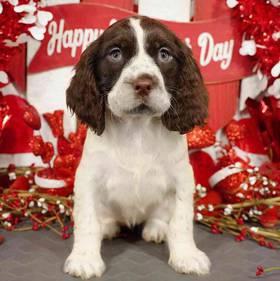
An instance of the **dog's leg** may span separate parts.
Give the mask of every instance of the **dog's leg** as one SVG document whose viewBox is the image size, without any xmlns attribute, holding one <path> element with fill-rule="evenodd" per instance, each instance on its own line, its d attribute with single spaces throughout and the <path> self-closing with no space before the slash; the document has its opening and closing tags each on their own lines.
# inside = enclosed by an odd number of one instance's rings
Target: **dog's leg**
<svg viewBox="0 0 280 281">
<path fill-rule="evenodd" d="M 101 225 L 102 231 L 102 235 L 103 239 L 108 239 L 110 240 L 116 237 L 117 237 L 120 232 L 120 227 L 117 223 L 117 222 L 112 219 L 103 219 Z"/>
<path fill-rule="evenodd" d="M 174 203 L 174 196 L 170 194 L 168 194 L 166 198 L 163 201 L 152 213 L 150 217 L 146 222 L 143 229 L 142 233 L 142 237 L 145 241 L 150 242 L 161 243 L 165 241 L 168 227 L 168 223 L 170 220 L 171 213 L 173 209 Z"/>
<path fill-rule="evenodd" d="M 81 163 L 76 173 L 75 186 L 74 210 L 73 213 L 75 226 L 74 227 L 74 243 L 72 251 L 65 263 L 64 267 L 64 271 L 69 274 L 83 279 L 87 279 L 93 276 L 100 277 L 105 270 L 105 265 L 102 259 L 100 251 L 102 238 L 101 226 L 96 213 L 94 198 L 94 182 L 88 169 L 90 169 Z"/>
<path fill-rule="evenodd" d="M 177 171 L 181 171 L 177 175 L 175 202 L 174 210 L 168 228 L 167 238 L 170 252 L 169 264 L 179 273 L 188 273 L 205 274 L 209 272 L 210 266 L 210 262 L 206 254 L 198 249 L 195 244 L 193 236 L 193 194 L 195 185 L 194 180 L 193 171 L 191 166 L 186 167 L 184 159 L 184 163 L 178 167 Z"/>
</svg>

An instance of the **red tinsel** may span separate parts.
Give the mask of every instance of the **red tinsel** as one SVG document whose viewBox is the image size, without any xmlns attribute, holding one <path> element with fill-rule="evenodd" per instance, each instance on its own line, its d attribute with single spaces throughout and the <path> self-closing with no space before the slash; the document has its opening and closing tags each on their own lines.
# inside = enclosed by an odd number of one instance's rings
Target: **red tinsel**
<svg viewBox="0 0 280 281">
<path fill-rule="evenodd" d="M 51 14 L 48 12 L 41 12 L 40 17 L 38 12 L 41 0 L 18 0 L 18 3 L 6 0 L 0 0 L 0 16 L 0 71 L 7 72 L 9 64 L 12 58 L 16 53 L 20 51 L 19 44 L 27 41 L 27 36 L 31 36 L 36 39 L 41 40 L 45 31 L 44 27 L 48 21 L 52 18 Z M 35 31 L 30 28 L 34 26 L 38 27 Z"/>
<path fill-rule="evenodd" d="M 244 33 L 244 40 L 254 40 L 256 48 L 254 58 L 257 64 L 257 68 L 261 70 L 270 80 L 270 84 L 276 77 L 280 76 L 280 6 L 269 0 L 242 0 L 234 1 L 226 0 L 229 7 L 233 8 L 233 15 L 241 20 L 240 21 L 239 29 Z"/>
<path fill-rule="evenodd" d="M 7 1 L 2 0 L 0 3 L 3 7 L 3 11 L 0 18 L 0 69 L 5 69 L 5 66 L 7 66 L 14 54 L 19 51 L 18 46 L 12 47 L 6 46 L 6 40 L 10 40 L 15 42 L 20 35 L 24 33 L 30 34 L 28 28 L 32 25 L 28 24 L 24 24 L 20 22 L 21 18 L 23 17 L 25 13 L 16 13 L 14 10 L 14 5 L 13 5 Z M 27 4 L 31 1 L 27 0 L 19 0 L 19 4 Z M 33 1 L 38 3 L 38 0 Z"/>
</svg>

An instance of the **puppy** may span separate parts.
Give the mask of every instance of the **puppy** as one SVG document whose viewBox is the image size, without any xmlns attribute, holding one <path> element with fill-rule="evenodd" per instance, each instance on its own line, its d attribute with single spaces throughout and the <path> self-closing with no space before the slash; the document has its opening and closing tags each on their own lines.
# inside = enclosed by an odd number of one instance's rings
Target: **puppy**
<svg viewBox="0 0 280 281">
<path fill-rule="evenodd" d="M 76 68 L 76 72 L 67 91 L 67 104 L 81 121 L 89 126 L 83 153 L 76 175 L 74 193 L 74 242 L 73 249 L 64 266 L 64 272 L 84 279 L 101 276 L 106 269 L 100 251 L 102 238 L 114 238 L 118 233 L 122 224 L 131 227 L 138 224 L 144 224 L 142 236 L 144 240 L 158 243 L 166 240 L 170 252 L 169 263 L 178 273 L 188 273 L 205 274 L 209 272 L 210 263 L 206 255 L 196 247 L 193 236 L 193 194 L 195 186 L 192 167 L 189 163 L 185 133 L 191 130 L 194 126 L 203 124 L 207 114 L 208 99 L 200 72 L 192 56 L 191 50 L 163 25 L 157 21 L 146 17 L 136 16 L 119 21 L 110 27 L 84 51 Z"/>
</svg>

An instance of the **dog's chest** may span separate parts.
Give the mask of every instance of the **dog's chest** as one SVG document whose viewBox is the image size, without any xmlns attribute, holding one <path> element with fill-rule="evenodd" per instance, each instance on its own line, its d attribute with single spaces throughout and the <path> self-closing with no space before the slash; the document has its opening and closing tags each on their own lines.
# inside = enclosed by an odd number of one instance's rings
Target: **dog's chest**
<svg viewBox="0 0 280 281">
<path fill-rule="evenodd" d="M 119 146 L 112 147 L 108 152 L 110 160 L 111 158 L 110 172 L 106 181 L 107 200 L 110 205 L 118 215 L 120 219 L 124 218 L 125 222 L 133 224 L 142 222 L 157 205 L 163 200 L 167 193 L 170 183 L 170 179 L 168 175 L 168 163 L 164 149 L 158 139 L 152 138 L 148 135 L 146 138 L 142 135 L 133 135 Z"/>
</svg>

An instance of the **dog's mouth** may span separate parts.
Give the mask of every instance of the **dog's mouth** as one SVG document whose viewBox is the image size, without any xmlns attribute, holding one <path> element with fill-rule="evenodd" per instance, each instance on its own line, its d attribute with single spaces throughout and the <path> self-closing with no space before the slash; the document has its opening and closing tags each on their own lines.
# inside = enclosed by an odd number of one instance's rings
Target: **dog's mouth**
<svg viewBox="0 0 280 281">
<path fill-rule="evenodd" d="M 151 115 L 155 113 L 153 109 L 145 104 L 141 104 L 141 105 L 135 107 L 127 111 L 128 114 L 138 115 L 143 114 Z"/>
</svg>

